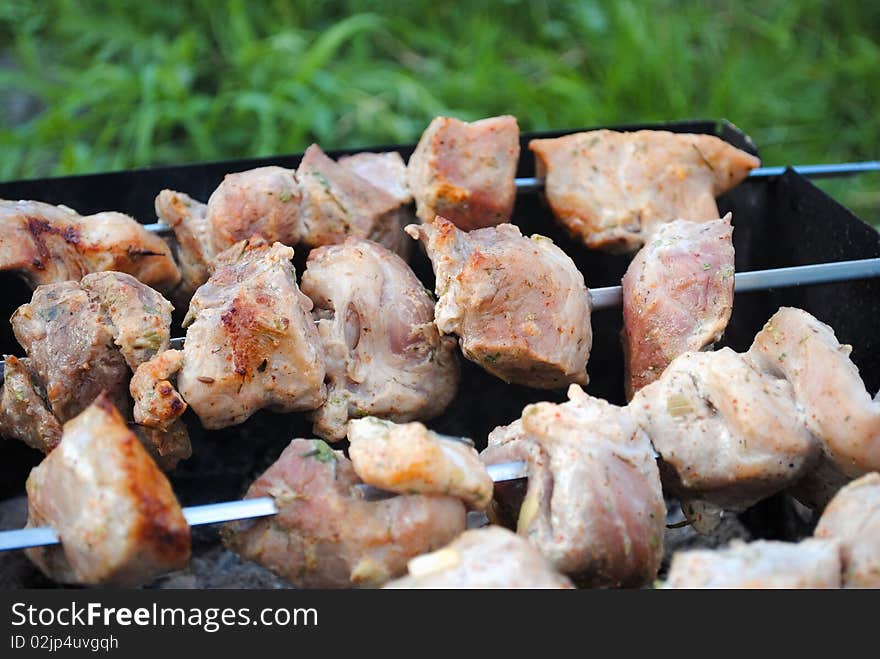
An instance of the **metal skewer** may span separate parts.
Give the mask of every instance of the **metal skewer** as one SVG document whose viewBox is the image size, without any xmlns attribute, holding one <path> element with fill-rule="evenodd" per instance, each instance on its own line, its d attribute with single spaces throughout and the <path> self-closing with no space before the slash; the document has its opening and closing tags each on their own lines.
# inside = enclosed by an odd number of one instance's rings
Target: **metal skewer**
<svg viewBox="0 0 880 659">
<path fill-rule="evenodd" d="M 796 173 L 813 178 L 828 178 L 855 175 L 861 173 L 880 171 L 880 160 L 855 162 L 806 165 L 796 165 L 791 167 Z M 516 182 L 517 192 L 532 192 L 541 190 L 544 186 L 544 180 L 537 178 L 517 178 Z M 767 178 L 784 174 L 788 167 L 782 166 L 763 167 L 752 169 L 747 178 Z"/>
<path fill-rule="evenodd" d="M 855 175 L 861 173 L 880 171 L 880 160 L 854 162 L 805 165 L 795 165 L 790 168 L 802 175 L 813 178 L 828 178 Z M 534 192 L 542 190 L 544 186 L 544 180 L 532 177 L 515 178 L 516 192 Z M 782 175 L 788 167 L 782 166 L 756 168 L 750 172 L 748 178 L 765 178 Z M 171 228 L 163 222 L 158 222 L 143 225 L 148 231 L 161 234 L 171 234 Z"/>
<path fill-rule="evenodd" d="M 736 273 L 734 277 L 735 292 L 745 292 L 778 288 L 784 288 L 873 278 L 880 277 L 880 258 L 825 263 Z M 622 306 L 622 290 L 620 286 L 590 289 L 593 310 L 609 309 Z M 170 348 L 175 349 L 183 349 L 185 337 L 170 338 Z M 0 360 L 0 375 L 3 374 L 4 362 Z"/>
<path fill-rule="evenodd" d="M 784 288 L 880 277 L 880 258 L 826 263 L 735 273 L 734 288 L 737 293 L 778 288 Z M 602 309 L 618 307 L 622 304 L 622 290 L 620 286 L 590 289 L 594 309 Z"/>
<path fill-rule="evenodd" d="M 184 517 L 190 526 L 203 525 L 270 516 L 279 512 L 272 497 L 263 497 L 188 507 L 183 509 Z M 60 539 L 51 527 L 45 526 L 4 531 L 0 531 L 0 551 L 58 544 Z M 486 467 L 494 482 L 515 480 L 527 477 L 527 469 L 524 461 L 497 463 Z M 377 494 L 385 492 L 372 487 L 365 498 L 372 500 L 386 498 Z"/>
</svg>

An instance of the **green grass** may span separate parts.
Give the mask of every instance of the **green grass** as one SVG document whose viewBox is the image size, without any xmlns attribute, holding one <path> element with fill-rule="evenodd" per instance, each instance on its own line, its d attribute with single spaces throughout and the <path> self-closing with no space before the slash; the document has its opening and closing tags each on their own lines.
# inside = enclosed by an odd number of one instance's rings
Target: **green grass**
<svg viewBox="0 0 880 659">
<path fill-rule="evenodd" d="M 438 2 L 270 1 L 88 2 L 16 2 L 0 3 L 0 180 L 151 165 L 298 152 L 314 140 L 326 148 L 414 141 L 432 117 L 443 112 L 470 119 L 500 113 L 516 114 L 524 130 L 692 118 L 728 118 L 755 138 L 768 165 L 880 158 L 880 44 L 880 3 L 767 0 L 760 2 L 518 2 L 470 3 L 467 10 Z M 828 188 L 860 214 L 880 221 L 880 176 L 863 176 Z"/>
</svg>

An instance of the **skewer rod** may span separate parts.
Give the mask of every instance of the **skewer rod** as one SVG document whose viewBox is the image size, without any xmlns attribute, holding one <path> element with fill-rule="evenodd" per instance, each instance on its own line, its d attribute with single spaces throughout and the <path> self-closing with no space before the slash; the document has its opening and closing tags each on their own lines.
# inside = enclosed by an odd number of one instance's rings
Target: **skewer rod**
<svg viewBox="0 0 880 659">
<path fill-rule="evenodd" d="M 796 173 L 813 178 L 828 178 L 854 175 L 863 173 L 880 171 L 880 160 L 823 164 L 797 165 L 791 167 Z M 518 192 L 532 192 L 541 190 L 544 186 L 544 179 L 531 177 L 529 178 L 517 178 L 515 181 Z M 749 172 L 748 178 L 767 178 L 784 174 L 787 166 L 757 167 Z"/>
<path fill-rule="evenodd" d="M 865 279 L 880 277 L 880 258 L 845 261 L 735 273 L 735 292 L 741 292 L 792 287 Z M 622 305 L 622 290 L 620 286 L 590 289 L 593 310 L 616 308 Z M 184 337 L 170 338 L 170 348 L 175 349 L 182 349 L 185 341 Z M 2 375 L 4 363 L 0 360 L 0 375 Z"/>
<path fill-rule="evenodd" d="M 742 292 L 828 283 L 880 277 L 880 258 L 826 263 L 735 273 L 735 292 Z M 610 287 L 591 289 L 591 296 L 594 309 L 606 309 L 622 306 L 622 290 L 620 286 Z"/>
<path fill-rule="evenodd" d="M 742 292 L 836 282 L 872 278 L 880 276 L 880 258 L 826 263 L 738 273 L 735 276 L 735 291 Z"/>
<path fill-rule="evenodd" d="M 848 176 L 863 173 L 880 171 L 880 160 L 823 164 L 797 165 L 790 167 L 796 172 L 807 177 L 818 178 L 826 178 Z M 518 193 L 536 192 L 542 190 L 544 186 L 544 180 L 532 177 L 515 178 L 515 183 Z M 782 175 L 788 167 L 782 166 L 756 168 L 749 173 L 749 178 L 764 178 Z M 170 227 L 163 222 L 158 222 L 143 225 L 148 231 L 158 233 L 170 233 Z"/>
<path fill-rule="evenodd" d="M 189 507 L 183 509 L 184 517 L 190 526 L 203 525 L 270 516 L 279 512 L 272 497 L 263 497 Z M 0 531 L 0 551 L 59 544 L 59 538 L 53 529 L 47 526 L 4 531 Z M 527 468 L 525 462 L 518 461 L 491 465 L 486 468 L 494 482 L 514 480 L 527 477 Z M 366 498 L 375 499 L 386 497 L 377 497 L 373 495 Z"/>
</svg>

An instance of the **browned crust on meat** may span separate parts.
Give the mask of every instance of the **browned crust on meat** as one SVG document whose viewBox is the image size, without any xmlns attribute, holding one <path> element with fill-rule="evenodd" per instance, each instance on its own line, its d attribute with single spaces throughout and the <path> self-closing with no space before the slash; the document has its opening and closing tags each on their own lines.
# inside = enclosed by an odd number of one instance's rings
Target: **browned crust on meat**
<svg viewBox="0 0 880 659">
<path fill-rule="evenodd" d="M 189 559 L 191 551 L 191 538 L 190 531 L 180 506 L 167 479 L 146 452 L 134 434 L 129 431 L 118 449 L 125 457 L 122 462 L 127 476 L 127 485 L 140 513 L 138 525 L 134 530 L 137 545 L 148 549 L 158 561 L 172 569 L 185 566 Z M 111 417 L 113 423 L 125 426 L 125 422 L 105 391 L 93 403 Z"/>
<path fill-rule="evenodd" d="M 55 235 L 59 236 L 69 244 L 79 245 L 80 239 L 78 230 L 73 226 L 68 226 L 62 229 L 54 226 L 48 221 L 42 218 L 27 216 L 26 221 L 27 231 L 31 236 L 38 255 L 32 262 L 32 266 L 38 270 L 45 270 L 47 262 L 53 257 L 45 241 L 44 234 Z"/>
<path fill-rule="evenodd" d="M 267 332 L 272 333 L 274 329 L 260 322 L 260 317 L 252 303 L 241 303 L 237 297 L 232 303 L 229 309 L 222 313 L 220 318 L 232 342 L 233 364 L 235 372 L 244 378 L 249 376 L 262 367 L 265 360 L 266 350 Z M 258 305 L 269 305 L 269 300 L 265 293 L 258 293 L 253 300 Z M 289 324 L 289 318 L 282 319 Z"/>
</svg>

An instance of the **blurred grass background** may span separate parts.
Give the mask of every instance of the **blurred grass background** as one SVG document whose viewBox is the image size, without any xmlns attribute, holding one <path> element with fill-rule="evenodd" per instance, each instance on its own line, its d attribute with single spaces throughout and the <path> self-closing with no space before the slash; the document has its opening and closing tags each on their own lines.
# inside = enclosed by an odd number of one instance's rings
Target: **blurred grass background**
<svg viewBox="0 0 880 659">
<path fill-rule="evenodd" d="M 167 3 L 141 1 L 0 0 L 0 179 L 6 180 L 154 165 L 299 152 L 314 140 L 326 148 L 415 141 L 433 116 L 444 113 L 470 119 L 501 113 L 515 114 L 524 130 L 697 118 L 728 118 L 753 137 L 767 165 L 880 159 L 880 125 L 876 113 L 880 91 L 880 3 L 773 0 L 758 2 L 508 1 L 463 5 L 417 0 L 407 2 L 188 0 Z M 821 184 L 863 217 L 880 223 L 880 175 Z"/>
</svg>

